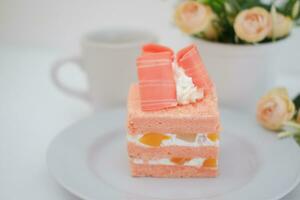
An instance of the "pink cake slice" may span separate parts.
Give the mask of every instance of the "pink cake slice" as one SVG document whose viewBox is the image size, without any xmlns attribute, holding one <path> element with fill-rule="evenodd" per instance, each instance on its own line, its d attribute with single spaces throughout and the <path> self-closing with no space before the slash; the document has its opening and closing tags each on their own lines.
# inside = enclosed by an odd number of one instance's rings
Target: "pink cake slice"
<svg viewBox="0 0 300 200">
<path fill-rule="evenodd" d="M 137 60 L 137 67 L 139 82 L 131 86 L 129 91 L 127 109 L 128 109 L 127 122 L 128 131 L 127 136 L 127 147 L 132 176 L 141 177 L 169 177 L 173 178 L 186 177 L 214 177 L 218 175 L 219 143 L 220 121 L 216 91 L 212 81 L 210 78 L 200 57 L 197 47 L 193 44 L 181 50 L 175 55 L 172 49 L 156 44 L 148 44 L 143 47 L 143 51 Z M 184 84 L 181 80 L 185 80 Z"/>
<path fill-rule="evenodd" d="M 214 88 L 207 91 L 204 98 L 200 101 L 192 104 L 171 108 L 155 111 L 146 112 L 141 110 L 141 106 L 139 93 L 139 89 L 137 84 L 133 84 L 130 88 L 128 99 L 128 115 L 127 122 L 128 130 L 130 134 L 142 133 L 150 132 L 171 133 L 184 133 L 188 134 L 193 133 L 206 133 L 219 132 L 220 130 L 219 115 L 216 92 Z"/>
</svg>

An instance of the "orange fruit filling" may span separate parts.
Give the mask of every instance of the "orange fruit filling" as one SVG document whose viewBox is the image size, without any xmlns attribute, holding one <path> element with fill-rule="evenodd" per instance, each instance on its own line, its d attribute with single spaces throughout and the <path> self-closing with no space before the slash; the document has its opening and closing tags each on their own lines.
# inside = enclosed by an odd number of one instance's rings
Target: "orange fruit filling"
<svg viewBox="0 0 300 200">
<path fill-rule="evenodd" d="M 170 161 L 178 165 L 182 165 L 186 162 L 190 161 L 192 159 L 190 158 L 176 157 L 174 157 L 170 159 Z"/>
<path fill-rule="evenodd" d="M 196 138 L 197 134 L 193 133 L 189 134 L 176 134 L 176 138 L 178 138 L 185 141 L 190 142 L 194 142 Z"/>
<path fill-rule="evenodd" d="M 218 140 L 219 140 L 219 134 L 217 133 L 209 133 L 207 136 L 210 140 L 214 142 Z"/>
<path fill-rule="evenodd" d="M 217 167 L 217 160 L 213 158 L 210 158 L 206 159 L 203 163 L 203 167 L 206 167 L 213 168 Z"/>
<path fill-rule="evenodd" d="M 160 146 L 162 141 L 165 140 L 170 139 L 170 137 L 166 135 L 159 133 L 147 133 L 145 134 L 138 140 L 142 143 L 146 145 L 148 145 L 154 147 L 158 147 Z"/>
</svg>

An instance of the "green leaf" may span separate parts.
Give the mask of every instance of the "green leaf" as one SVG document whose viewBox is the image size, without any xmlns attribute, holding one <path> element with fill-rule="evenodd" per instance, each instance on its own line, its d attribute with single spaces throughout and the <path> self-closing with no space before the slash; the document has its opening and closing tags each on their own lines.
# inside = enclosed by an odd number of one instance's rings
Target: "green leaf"
<svg viewBox="0 0 300 200">
<path fill-rule="evenodd" d="M 286 3 L 282 5 L 279 9 L 284 15 L 289 16 L 293 19 L 298 19 L 300 18 L 299 9 L 299 2 L 300 0 L 288 0 L 284 2 Z"/>
<path fill-rule="evenodd" d="M 296 96 L 293 100 L 294 105 L 295 105 L 296 112 L 295 116 L 298 112 L 300 107 L 300 94 Z"/>
<path fill-rule="evenodd" d="M 283 132 L 278 133 L 277 137 L 280 139 L 293 136 L 296 135 L 297 132 L 285 131 L 281 131 Z"/>
<path fill-rule="evenodd" d="M 300 9 L 300 1 L 299 0 L 295 2 L 292 8 L 291 15 L 293 19 L 296 19 L 298 17 Z"/>
<path fill-rule="evenodd" d="M 300 134 L 298 135 L 294 135 L 294 138 L 295 140 L 298 144 L 300 147 Z"/>
<path fill-rule="evenodd" d="M 295 24 L 298 26 L 300 26 L 300 17 L 296 20 Z"/>
</svg>

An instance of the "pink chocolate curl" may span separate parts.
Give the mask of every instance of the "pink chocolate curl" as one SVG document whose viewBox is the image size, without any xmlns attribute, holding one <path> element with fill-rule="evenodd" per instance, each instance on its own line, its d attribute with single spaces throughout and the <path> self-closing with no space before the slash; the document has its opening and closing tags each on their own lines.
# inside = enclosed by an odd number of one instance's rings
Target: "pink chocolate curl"
<svg viewBox="0 0 300 200">
<path fill-rule="evenodd" d="M 160 45 L 152 44 L 148 44 L 143 47 L 143 51 L 142 55 L 138 57 L 137 62 L 137 66 L 139 82 L 139 86 L 141 103 L 141 107 L 143 111 L 153 111 L 176 106 L 177 105 L 176 96 L 176 85 L 174 80 L 172 68 L 173 56 L 173 51 L 166 47 Z"/>
<path fill-rule="evenodd" d="M 204 89 L 204 91 L 210 90 L 212 87 L 212 82 L 206 70 L 198 51 L 196 46 L 195 45 L 191 45 L 181 50 L 177 53 L 177 62 L 179 66 L 183 68 L 187 76 L 191 77 L 193 81 L 194 84 L 200 89 L 200 88 Z"/>
</svg>

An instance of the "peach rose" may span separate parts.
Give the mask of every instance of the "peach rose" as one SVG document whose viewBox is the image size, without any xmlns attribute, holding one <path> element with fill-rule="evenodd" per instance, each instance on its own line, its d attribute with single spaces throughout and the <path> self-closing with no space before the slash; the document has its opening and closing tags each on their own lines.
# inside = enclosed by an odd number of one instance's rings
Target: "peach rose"
<svg viewBox="0 0 300 200">
<path fill-rule="evenodd" d="M 285 16 L 280 13 L 276 12 L 276 8 L 274 7 L 273 6 L 271 10 L 272 22 L 272 28 L 268 35 L 268 38 L 272 38 L 274 39 L 283 37 L 289 34 L 290 33 L 293 26 L 293 22 L 291 18 Z"/>
<path fill-rule="evenodd" d="M 267 94 L 260 99 L 257 106 L 256 116 L 259 123 L 266 128 L 272 130 L 279 130 L 281 129 L 284 122 L 291 120 L 295 112 L 295 107 L 293 103 L 289 98 L 287 90 L 284 88 L 275 88 L 267 93 Z"/>
<path fill-rule="evenodd" d="M 175 13 L 175 17 L 174 15 L 176 25 L 185 33 L 190 34 L 195 34 L 202 33 L 206 38 L 211 39 L 215 39 L 219 36 L 218 35 L 217 29 L 213 26 L 213 21 L 217 19 L 217 17 L 209 6 L 202 4 L 198 2 L 189 0 L 182 3 L 177 7 Z"/>
<path fill-rule="evenodd" d="M 266 38 L 272 27 L 272 21 L 271 16 L 268 11 L 263 8 L 257 7 L 255 7 L 250 9 L 244 10 L 239 13 L 235 19 L 234 24 L 234 29 L 236 34 L 239 38 L 243 40 L 251 43 L 255 43 L 261 41 Z"/>
</svg>

